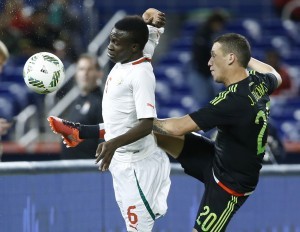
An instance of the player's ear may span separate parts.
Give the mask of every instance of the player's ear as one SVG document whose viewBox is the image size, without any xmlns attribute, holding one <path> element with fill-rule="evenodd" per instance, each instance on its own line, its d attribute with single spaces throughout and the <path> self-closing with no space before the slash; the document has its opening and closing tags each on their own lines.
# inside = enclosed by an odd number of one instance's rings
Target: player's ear
<svg viewBox="0 0 300 232">
<path fill-rule="evenodd" d="M 227 56 L 227 61 L 228 65 L 232 65 L 236 59 L 236 57 L 234 53 L 229 53 Z"/>
</svg>

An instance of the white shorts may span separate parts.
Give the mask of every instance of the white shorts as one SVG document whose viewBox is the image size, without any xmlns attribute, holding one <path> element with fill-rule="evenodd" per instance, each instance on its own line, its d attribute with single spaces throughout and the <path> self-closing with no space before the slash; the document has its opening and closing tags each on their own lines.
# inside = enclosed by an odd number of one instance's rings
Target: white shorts
<svg viewBox="0 0 300 232">
<path fill-rule="evenodd" d="M 165 214 L 167 210 L 167 198 L 169 191 L 171 182 L 169 177 L 170 173 L 170 164 L 169 159 L 165 153 L 160 149 L 156 149 L 154 153 L 144 159 L 134 162 L 125 163 L 113 159 L 109 168 L 113 178 L 113 183 L 116 200 L 119 206 L 127 227 L 127 231 L 151 232 L 154 224 L 155 219 Z"/>
</svg>

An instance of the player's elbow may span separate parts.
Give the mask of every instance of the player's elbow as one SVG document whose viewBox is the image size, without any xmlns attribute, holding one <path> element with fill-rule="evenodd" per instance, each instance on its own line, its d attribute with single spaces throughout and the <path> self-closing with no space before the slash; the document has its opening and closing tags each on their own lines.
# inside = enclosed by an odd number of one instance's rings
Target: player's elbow
<svg viewBox="0 0 300 232">
<path fill-rule="evenodd" d="M 278 84 L 277 87 L 279 87 L 281 85 L 282 81 L 281 75 L 274 69 L 276 68 L 270 67 L 271 68 L 270 73 L 272 73 L 277 79 Z"/>
<path fill-rule="evenodd" d="M 278 84 L 277 87 L 279 87 L 282 83 L 282 77 L 281 76 L 277 71 L 275 75 L 276 76 Z"/>
</svg>

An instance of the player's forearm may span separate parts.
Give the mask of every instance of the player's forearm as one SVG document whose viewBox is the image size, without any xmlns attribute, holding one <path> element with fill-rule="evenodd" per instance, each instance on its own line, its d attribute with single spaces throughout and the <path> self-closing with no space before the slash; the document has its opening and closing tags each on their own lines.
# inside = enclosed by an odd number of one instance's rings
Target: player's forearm
<svg viewBox="0 0 300 232">
<path fill-rule="evenodd" d="M 166 22 L 165 14 L 162 12 L 153 8 L 149 8 L 144 12 L 143 16 L 142 16 L 145 22 L 148 26 L 149 34 L 148 41 L 144 48 L 143 53 L 145 57 L 152 58 L 152 57 L 154 53 L 155 49 L 159 42 L 161 34 L 165 33 L 164 32 L 164 28 L 163 28 Z"/>
<path fill-rule="evenodd" d="M 165 135 L 171 135 L 176 136 L 181 135 L 180 130 L 178 130 L 178 128 L 176 124 L 176 119 L 174 118 L 170 118 L 168 119 L 154 119 L 153 126 L 153 131 L 160 134 Z"/>
<path fill-rule="evenodd" d="M 155 119 L 153 123 L 153 131 L 159 133 L 159 134 L 177 136 L 181 136 L 194 131 L 199 131 L 200 129 L 199 127 L 189 115 L 186 115 L 182 117 L 163 119 Z"/>
<path fill-rule="evenodd" d="M 140 139 L 148 135 L 152 132 L 153 123 L 153 119 L 151 118 L 147 119 L 144 119 L 140 120 L 139 124 L 132 128 L 122 135 L 121 135 L 110 140 L 108 141 L 114 143 L 115 147 L 118 148 L 129 144 L 135 142 Z"/>
<path fill-rule="evenodd" d="M 275 75 L 277 77 L 278 81 L 278 85 L 282 84 L 281 83 L 281 77 L 279 73 L 271 66 L 254 58 L 251 58 L 248 64 L 248 66 L 251 70 L 252 69 L 261 73 L 271 73 Z"/>
<path fill-rule="evenodd" d="M 146 44 L 144 48 L 143 53 L 145 57 L 152 58 L 153 55 L 155 51 L 155 49 L 159 42 L 161 34 L 164 32 L 164 28 L 157 28 L 152 26 L 148 26 L 149 32 L 148 42 Z"/>
<path fill-rule="evenodd" d="M 248 67 L 252 69 L 261 73 L 272 73 L 277 71 L 271 66 L 254 58 L 251 58 L 248 64 Z"/>
</svg>

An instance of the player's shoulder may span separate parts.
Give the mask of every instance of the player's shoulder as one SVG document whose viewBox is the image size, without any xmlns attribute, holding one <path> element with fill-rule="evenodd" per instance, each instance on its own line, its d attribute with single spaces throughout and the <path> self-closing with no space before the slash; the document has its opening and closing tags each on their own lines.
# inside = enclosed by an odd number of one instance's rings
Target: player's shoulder
<svg viewBox="0 0 300 232">
<path fill-rule="evenodd" d="M 249 76 L 251 80 L 252 81 L 256 84 L 261 84 L 265 86 L 268 90 L 267 92 L 270 94 L 277 88 L 278 84 L 278 80 L 276 76 L 274 74 L 270 73 L 260 73 L 256 71 L 252 70 L 250 71 L 249 72 Z"/>
<path fill-rule="evenodd" d="M 254 70 L 250 70 L 249 73 L 249 77 L 250 77 L 252 81 L 259 82 L 272 82 L 277 80 L 276 76 L 274 74 L 270 73 L 261 73 Z"/>
<path fill-rule="evenodd" d="M 220 92 L 219 93 L 214 99 L 210 101 L 210 104 L 215 105 L 222 103 L 222 104 L 230 102 L 232 98 L 236 95 L 238 89 L 238 85 L 237 83 L 229 86 L 224 90 Z"/>
<path fill-rule="evenodd" d="M 130 74 L 133 79 L 136 78 L 152 78 L 154 77 L 153 68 L 151 64 L 152 63 L 146 62 L 142 62 L 142 63 L 135 65 L 134 64 L 131 68 Z"/>
</svg>

